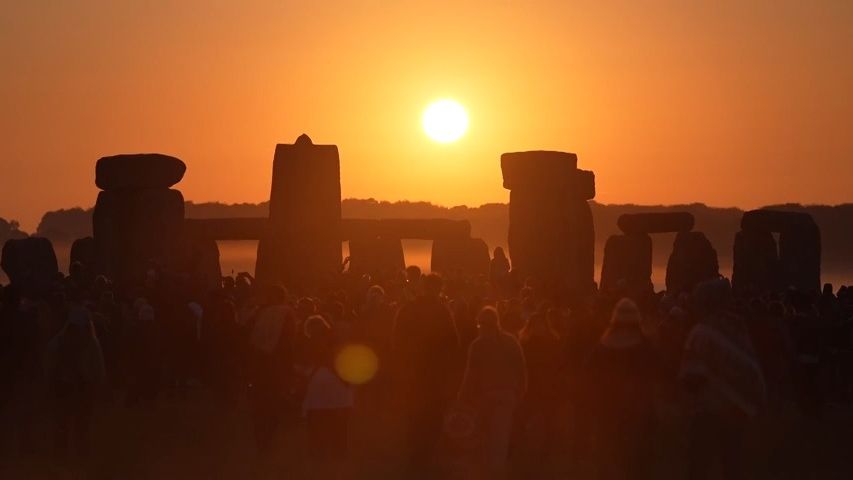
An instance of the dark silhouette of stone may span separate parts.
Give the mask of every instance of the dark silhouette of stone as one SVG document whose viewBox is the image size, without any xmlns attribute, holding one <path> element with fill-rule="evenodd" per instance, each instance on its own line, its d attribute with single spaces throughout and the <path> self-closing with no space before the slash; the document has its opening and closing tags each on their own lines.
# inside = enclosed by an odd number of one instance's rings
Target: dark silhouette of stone
<svg viewBox="0 0 853 480">
<path fill-rule="evenodd" d="M 341 240 L 348 240 L 356 238 L 373 238 L 380 237 L 387 238 L 432 240 L 439 239 L 465 239 L 470 238 L 471 228 L 470 222 L 466 220 L 428 219 L 341 219 Z"/>
<path fill-rule="evenodd" d="M 547 189 L 554 188 L 568 190 L 574 187 L 577 164 L 577 156 L 572 153 L 553 151 L 527 151 L 521 152 L 504 153 L 501 157 L 501 165 L 504 188 L 511 190 L 537 185 Z"/>
<path fill-rule="evenodd" d="M 791 287 L 806 291 L 820 291 L 821 285 L 820 275 L 821 261 L 821 241 L 820 232 L 816 224 L 812 221 L 807 223 L 799 224 L 795 227 L 783 230 L 779 236 L 779 262 L 780 272 L 785 282 L 784 287 Z"/>
<path fill-rule="evenodd" d="M 484 240 L 477 238 L 469 238 L 460 240 L 452 240 L 440 239 L 433 241 L 431 259 L 431 268 L 432 272 L 444 273 L 461 272 L 465 274 L 488 274 L 491 259 L 488 246 Z"/>
<path fill-rule="evenodd" d="M 772 233 L 764 230 L 743 230 L 736 233 L 733 250 L 733 264 L 732 287 L 735 292 L 743 292 L 771 290 L 778 290 L 781 283 L 777 245 Z"/>
<path fill-rule="evenodd" d="M 143 280 L 145 271 L 151 261 L 163 266 L 170 266 L 179 251 L 182 240 L 184 217 L 184 200 L 180 191 L 167 189 L 125 189 L 99 192 L 93 215 L 93 228 L 96 256 L 96 272 L 106 274 L 120 284 L 138 284 Z"/>
<path fill-rule="evenodd" d="M 679 232 L 676 236 L 667 265 L 666 276 L 666 289 L 669 294 L 690 293 L 696 285 L 704 281 L 719 278 L 719 267 L 717 253 L 703 232 Z"/>
<path fill-rule="evenodd" d="M 744 213 L 741 222 L 741 231 L 736 235 L 734 249 L 733 289 L 738 292 L 777 290 L 791 287 L 803 290 L 820 291 L 821 238 L 819 229 L 811 216 L 807 213 L 769 210 L 755 210 Z M 779 233 L 778 251 L 774 237 L 772 233 Z"/>
<path fill-rule="evenodd" d="M 369 274 L 375 276 L 405 270 L 405 262 L 402 244 L 401 240 L 396 238 L 375 238 L 369 239 L 361 238 L 349 240 L 350 263 L 349 267 L 351 272 L 362 274 Z"/>
<path fill-rule="evenodd" d="M 265 280 L 275 278 L 276 274 L 274 272 L 275 265 L 271 260 L 277 252 L 270 235 L 269 234 L 259 239 L 258 244 L 255 267 L 255 279 L 261 279 L 270 283 L 275 283 L 271 280 Z"/>
<path fill-rule="evenodd" d="M 695 221 L 693 215 L 687 212 L 671 212 L 669 213 L 647 213 L 625 214 L 621 215 L 617 221 L 617 225 L 623 233 L 630 234 L 645 234 L 675 232 L 686 232 L 692 230 Z"/>
<path fill-rule="evenodd" d="M 594 286 L 594 232 L 587 200 L 595 194 L 594 174 L 576 169 L 577 161 L 575 154 L 560 152 L 534 151 L 503 154 L 501 158 L 504 186 L 510 190 L 508 245 L 514 275 L 522 281 L 528 276 L 534 276 L 544 283 L 546 290 L 553 292 L 588 293 Z"/>
<path fill-rule="evenodd" d="M 48 239 L 41 237 L 29 237 L 20 239 L 10 239 L 5 242 L 0 259 L 0 265 L 12 284 L 17 285 L 25 295 L 33 297 L 40 297 L 46 294 L 56 280 L 58 272 L 58 264 L 52 244 Z"/>
<path fill-rule="evenodd" d="M 70 250 L 70 264 L 79 263 L 87 267 L 92 271 L 94 271 L 96 260 L 96 255 L 95 242 L 93 237 L 85 237 L 74 240 Z"/>
<path fill-rule="evenodd" d="M 220 253 L 216 240 L 209 238 L 191 236 L 187 235 L 187 245 L 186 258 L 189 262 L 184 269 L 195 280 L 197 285 L 202 285 L 209 290 L 216 288 L 221 285 L 222 274 L 220 262 Z"/>
<path fill-rule="evenodd" d="M 582 291 L 590 291 L 594 289 L 595 267 L 595 231 L 592 213 L 590 205 L 585 201 L 573 201 L 570 205 L 569 212 L 572 214 L 575 227 L 575 263 L 577 267 L 576 288 Z M 591 282 L 585 285 L 584 282 Z"/>
<path fill-rule="evenodd" d="M 741 222 L 741 229 L 745 231 L 756 231 L 779 232 L 797 228 L 808 228 L 814 224 L 811 216 L 806 213 L 783 211 L 760 209 L 745 212 L 742 217 Z"/>
<path fill-rule="evenodd" d="M 167 189 L 179 182 L 185 173 L 186 167 L 183 161 L 171 156 L 154 153 L 144 154 L 126 154 L 104 157 L 98 160 L 96 166 L 96 185 L 103 190 L 109 190 L 135 188 L 160 188 Z"/>
<path fill-rule="evenodd" d="M 605 244 L 600 285 L 600 290 L 609 293 L 617 292 L 622 293 L 628 291 L 642 293 L 648 293 L 652 291 L 651 275 L 652 271 L 652 241 L 649 235 L 641 233 L 622 235 L 613 235 L 609 237 Z"/>
<path fill-rule="evenodd" d="M 595 186 L 595 177 L 594 172 L 585 170 L 578 169 L 575 173 L 575 184 L 573 188 L 576 198 L 584 200 L 590 200 L 595 198 L 596 191 Z"/>
<path fill-rule="evenodd" d="M 314 145 L 307 136 L 303 135 L 293 145 L 281 144 L 277 145 L 274 159 L 270 206 L 269 232 L 263 249 L 259 246 L 258 265 L 268 264 L 258 270 L 257 281 L 263 284 L 282 283 L 287 286 L 315 286 L 331 275 L 339 271 L 341 262 L 341 202 L 338 151 L 336 145 Z"/>
</svg>

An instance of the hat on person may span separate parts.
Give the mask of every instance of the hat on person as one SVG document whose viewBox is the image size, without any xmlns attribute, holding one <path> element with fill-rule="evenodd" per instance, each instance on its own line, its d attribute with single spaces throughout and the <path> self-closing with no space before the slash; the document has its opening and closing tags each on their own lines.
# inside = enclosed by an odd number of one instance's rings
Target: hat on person
<svg viewBox="0 0 853 480">
<path fill-rule="evenodd" d="M 627 298 L 622 298 L 615 306 L 611 317 L 609 326 L 600 339 L 600 344 L 606 347 L 618 349 L 622 348 L 626 348 L 638 345 L 643 342 L 645 338 L 642 332 L 641 327 L 642 316 L 635 302 Z"/>
</svg>

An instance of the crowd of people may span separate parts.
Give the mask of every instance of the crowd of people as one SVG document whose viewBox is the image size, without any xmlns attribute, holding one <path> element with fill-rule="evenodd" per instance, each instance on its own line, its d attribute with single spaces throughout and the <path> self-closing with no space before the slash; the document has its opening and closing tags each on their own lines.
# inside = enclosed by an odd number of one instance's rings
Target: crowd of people
<svg viewBox="0 0 853 480">
<path fill-rule="evenodd" d="M 37 398 L 47 399 L 52 427 L 50 454 L 57 458 L 89 456 L 89 429 L 105 389 L 129 408 L 155 409 L 163 397 L 179 397 L 191 390 L 204 390 L 228 406 L 246 405 L 258 455 L 275 455 L 274 438 L 292 428 L 306 431 L 306 457 L 326 479 L 345 476 L 353 440 L 350 424 L 359 403 L 395 411 L 403 427 L 401 478 L 547 478 L 554 458 L 567 456 L 583 466 L 584 475 L 600 478 L 653 478 L 653 443 L 662 398 L 678 406 L 689 416 L 687 472 L 690 478 L 707 478 L 716 471 L 728 478 L 743 477 L 742 440 L 753 416 L 781 402 L 792 402 L 803 415 L 820 418 L 829 402 L 852 400 L 853 386 L 853 288 L 825 286 L 823 293 L 794 291 L 734 294 L 724 277 L 699 284 L 691 294 L 596 292 L 574 300 L 547 296 L 535 279 L 516 279 L 502 250 L 496 249 L 489 276 L 424 274 L 414 265 L 401 272 L 342 273 L 334 287 L 302 292 L 279 285 L 257 286 L 249 273 L 224 278 L 215 289 L 196 279 L 170 275 L 153 265 L 138 287 L 123 291 L 78 263 L 47 292 L 32 296 L 13 285 L 3 287 L 0 305 L 0 408 L 12 421 L 19 452 L 43 448 L 31 429 Z M 379 367 L 356 379 L 344 374 L 340 351 L 351 344 L 365 347 Z"/>
</svg>

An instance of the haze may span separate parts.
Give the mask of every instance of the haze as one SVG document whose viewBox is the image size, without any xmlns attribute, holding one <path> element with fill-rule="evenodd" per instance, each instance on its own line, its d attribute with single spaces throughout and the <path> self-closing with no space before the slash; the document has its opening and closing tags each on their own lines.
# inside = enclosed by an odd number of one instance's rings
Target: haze
<svg viewBox="0 0 853 480">
<path fill-rule="evenodd" d="M 850 181 L 853 176 L 853 94 L 853 2 L 615 2 L 347 2 L 185 1 L 6 2 L 0 14 L 0 160 L 0 217 L 20 219 L 24 228 L 32 231 L 45 210 L 95 203 L 94 163 L 100 156 L 128 152 L 160 152 L 179 156 L 189 167 L 180 187 L 188 201 L 264 201 L 269 195 L 272 157 L 275 143 L 290 143 L 304 131 L 318 143 L 336 143 L 340 148 L 343 197 L 426 200 L 445 205 L 507 201 L 509 193 L 501 188 L 499 154 L 526 149 L 554 149 L 577 152 L 581 167 L 596 171 L 599 202 L 659 204 L 693 202 L 749 208 L 788 201 L 835 204 L 851 200 Z M 437 144 L 426 137 L 420 125 L 422 111 L 430 101 L 447 96 L 462 102 L 471 117 L 468 133 L 454 144 Z"/>
</svg>

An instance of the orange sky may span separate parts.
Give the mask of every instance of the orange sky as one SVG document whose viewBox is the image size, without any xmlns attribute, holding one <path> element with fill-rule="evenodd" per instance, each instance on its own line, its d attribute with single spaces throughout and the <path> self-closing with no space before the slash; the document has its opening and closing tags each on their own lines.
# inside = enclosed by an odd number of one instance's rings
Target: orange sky
<svg viewBox="0 0 853 480">
<path fill-rule="evenodd" d="M 318 143 L 337 143 L 341 152 L 343 196 L 427 200 L 446 205 L 507 201 L 508 193 L 501 188 L 499 158 L 501 152 L 528 149 L 555 149 L 577 152 L 580 166 L 597 171 L 598 201 L 646 203 L 702 202 L 714 205 L 751 207 L 774 202 L 839 203 L 853 200 L 853 2 L 748 1 L 670 2 L 438 2 L 321 2 L 185 0 L 183 1 L 9 2 L 0 15 L 0 217 L 19 219 L 31 231 L 45 210 L 94 204 L 94 161 L 107 154 L 153 151 L 176 155 L 188 163 L 188 174 L 179 186 L 188 200 L 260 201 L 268 198 L 274 144 L 291 142 L 304 131 Z M 465 105 L 470 115 L 470 129 L 460 142 L 441 145 L 427 139 L 419 118 L 429 100 L 450 96 Z"/>
</svg>

